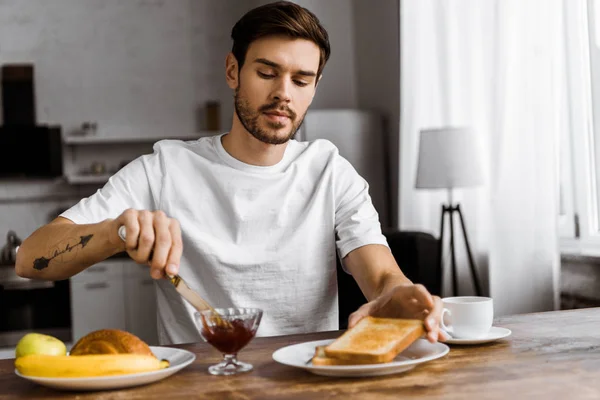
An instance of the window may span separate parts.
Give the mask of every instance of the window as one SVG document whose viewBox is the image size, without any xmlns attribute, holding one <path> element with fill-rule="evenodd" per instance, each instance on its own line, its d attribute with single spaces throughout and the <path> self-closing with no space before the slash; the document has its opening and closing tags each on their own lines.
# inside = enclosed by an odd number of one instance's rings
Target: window
<svg viewBox="0 0 600 400">
<path fill-rule="evenodd" d="M 560 164 L 560 199 L 559 222 L 562 252 L 596 256 L 600 256 L 600 222 L 598 210 L 600 206 L 600 196 L 598 192 L 600 185 L 600 174 L 596 171 L 600 163 L 600 123 L 592 123 L 600 120 L 600 0 L 586 0 L 584 1 L 564 2 L 564 31 L 566 35 L 564 43 L 566 74 L 564 104 L 568 116 L 562 125 L 559 150 Z"/>
<path fill-rule="evenodd" d="M 598 210 L 600 205 L 600 196 L 597 189 L 600 188 L 600 174 L 597 168 L 600 164 L 600 0 L 588 0 L 588 15 L 589 27 L 588 31 L 589 39 L 589 54 L 590 64 L 592 119 L 597 122 L 591 128 L 592 135 L 588 141 L 593 153 L 590 165 L 590 189 L 593 196 L 593 213 L 589 216 L 593 218 L 591 225 L 594 234 L 598 234 L 600 223 Z"/>
</svg>

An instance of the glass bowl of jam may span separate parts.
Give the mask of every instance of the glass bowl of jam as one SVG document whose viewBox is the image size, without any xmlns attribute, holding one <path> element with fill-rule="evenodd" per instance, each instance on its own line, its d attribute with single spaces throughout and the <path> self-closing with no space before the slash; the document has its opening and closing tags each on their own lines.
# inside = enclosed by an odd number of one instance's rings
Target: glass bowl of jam
<svg viewBox="0 0 600 400">
<path fill-rule="evenodd" d="M 195 315 L 200 329 L 200 333 L 203 340 L 210 344 L 223 354 L 223 360 L 219 363 L 209 367 L 209 373 L 216 375 L 231 375 L 252 370 L 253 366 L 248 363 L 242 362 L 237 359 L 237 355 L 255 336 L 259 326 L 263 313 L 262 309 L 254 308 L 217 308 L 217 309 L 198 312 Z"/>
</svg>

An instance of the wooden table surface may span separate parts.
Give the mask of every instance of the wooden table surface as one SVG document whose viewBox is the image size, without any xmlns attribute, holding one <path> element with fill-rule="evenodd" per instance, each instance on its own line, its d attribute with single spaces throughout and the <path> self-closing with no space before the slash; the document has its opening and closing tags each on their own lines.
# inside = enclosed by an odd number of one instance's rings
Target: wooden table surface
<svg viewBox="0 0 600 400">
<path fill-rule="evenodd" d="M 495 319 L 495 325 L 512 329 L 511 337 L 490 344 L 474 346 L 451 346 L 450 352 L 444 357 L 418 366 L 413 370 L 395 375 L 371 378 L 334 378 L 317 376 L 305 371 L 281 365 L 272 360 L 273 351 L 286 345 L 314 340 L 337 337 L 340 333 L 333 332 L 255 339 L 240 355 L 240 360 L 252 363 L 256 368 L 251 372 L 231 377 L 210 376 L 206 368 L 219 360 L 219 354 L 206 344 L 202 343 L 174 346 L 190 350 L 198 355 L 195 362 L 171 377 L 149 385 L 122 390 L 99 392 L 63 392 L 41 387 L 14 375 L 14 360 L 0 360 L 0 399 L 18 398 L 31 399 L 235 399 L 323 399 L 336 397 L 346 400 L 351 398 L 364 399 L 492 399 L 600 399 L 600 308 L 586 309 L 519 315 Z"/>
</svg>

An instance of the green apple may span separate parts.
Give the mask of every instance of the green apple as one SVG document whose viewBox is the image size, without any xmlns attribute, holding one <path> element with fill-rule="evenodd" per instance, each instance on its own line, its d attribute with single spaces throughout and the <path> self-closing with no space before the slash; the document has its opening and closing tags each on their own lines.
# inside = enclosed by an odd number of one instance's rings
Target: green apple
<svg viewBox="0 0 600 400">
<path fill-rule="evenodd" d="M 52 336 L 38 333 L 28 333 L 21 338 L 17 344 L 15 354 L 17 358 L 27 355 L 32 354 L 55 355 L 66 355 L 66 346 L 62 341 Z"/>
</svg>

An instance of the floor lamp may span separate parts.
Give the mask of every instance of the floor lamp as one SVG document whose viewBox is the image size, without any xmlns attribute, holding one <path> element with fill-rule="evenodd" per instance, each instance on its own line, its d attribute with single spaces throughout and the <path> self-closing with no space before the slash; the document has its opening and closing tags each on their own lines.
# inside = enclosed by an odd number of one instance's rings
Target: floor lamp
<svg viewBox="0 0 600 400">
<path fill-rule="evenodd" d="M 479 154 L 475 141 L 476 137 L 471 129 L 460 127 L 443 127 L 434 129 L 425 129 L 420 131 L 419 155 L 415 188 L 420 189 L 446 189 L 448 193 L 448 204 L 443 204 L 441 214 L 438 269 L 443 284 L 442 261 L 443 257 L 444 223 L 446 215 L 449 217 L 452 282 L 453 295 L 458 295 L 458 283 L 456 265 L 454 227 L 454 215 L 458 214 L 460 224 L 462 231 L 476 295 L 481 296 L 480 283 L 468 239 L 460 204 L 453 202 L 452 195 L 454 189 L 477 186 L 483 184 L 483 176 L 480 165 Z"/>
</svg>

